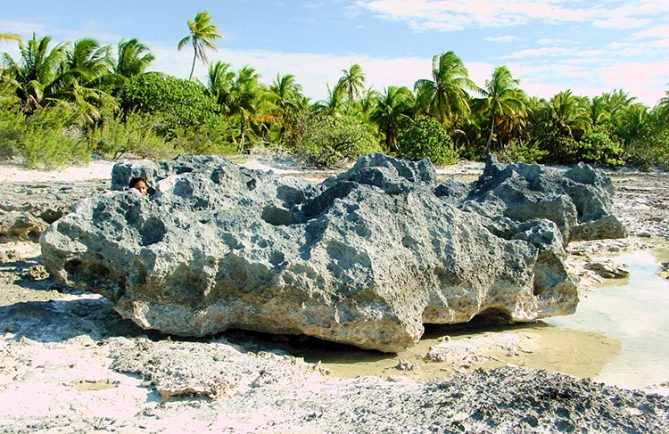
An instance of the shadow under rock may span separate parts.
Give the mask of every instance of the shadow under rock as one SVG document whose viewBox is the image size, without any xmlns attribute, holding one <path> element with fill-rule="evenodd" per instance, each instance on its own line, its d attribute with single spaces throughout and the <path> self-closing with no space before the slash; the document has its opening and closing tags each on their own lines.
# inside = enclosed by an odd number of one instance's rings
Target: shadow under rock
<svg viewBox="0 0 669 434">
<path fill-rule="evenodd" d="M 17 339 L 23 337 L 40 342 L 62 342 L 81 335 L 87 335 L 94 340 L 100 340 L 112 337 L 131 337 L 143 335 L 152 335 L 150 331 L 144 330 L 132 322 L 124 319 L 114 310 L 110 301 L 98 296 L 91 296 L 86 298 L 71 300 L 61 300 L 22 302 L 0 307 L 0 333 L 13 333 Z M 158 339 L 160 334 L 153 333 Z"/>
<path fill-rule="evenodd" d="M 13 261 L 0 262 L 0 272 L 14 277 L 14 280 L 10 283 L 26 289 L 41 291 L 51 291 L 55 290 L 61 293 L 68 294 L 84 294 L 85 292 L 62 284 L 48 277 L 48 273 L 41 265 L 39 256 L 29 258 L 24 258 Z"/>
</svg>

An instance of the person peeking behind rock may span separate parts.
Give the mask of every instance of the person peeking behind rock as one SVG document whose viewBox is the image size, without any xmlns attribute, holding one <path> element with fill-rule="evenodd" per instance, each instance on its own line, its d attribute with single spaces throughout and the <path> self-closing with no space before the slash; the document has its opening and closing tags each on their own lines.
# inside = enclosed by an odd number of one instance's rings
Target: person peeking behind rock
<svg viewBox="0 0 669 434">
<path fill-rule="evenodd" d="M 136 189 L 140 194 L 144 196 L 148 196 L 149 192 L 149 188 L 146 179 L 143 177 L 135 177 L 130 180 L 129 184 L 129 188 L 132 189 Z"/>
</svg>

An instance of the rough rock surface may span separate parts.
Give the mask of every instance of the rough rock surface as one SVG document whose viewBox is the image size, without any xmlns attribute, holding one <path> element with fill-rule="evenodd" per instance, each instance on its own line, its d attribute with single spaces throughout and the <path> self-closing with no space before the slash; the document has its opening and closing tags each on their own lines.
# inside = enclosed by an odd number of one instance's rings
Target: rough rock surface
<svg viewBox="0 0 669 434">
<path fill-rule="evenodd" d="M 574 312 L 578 291 L 564 266 L 564 243 L 567 239 L 624 235 L 624 229 L 608 211 L 610 182 L 586 165 L 562 173 L 534 165 L 502 165 L 489 160 L 483 175 L 470 192 L 455 183 L 437 185 L 434 169 L 428 162 L 410 163 L 377 154 L 361 157 L 352 169 L 318 184 L 243 168 L 217 157 L 181 157 L 169 162 L 116 165 L 112 173 L 112 187 L 124 188 L 130 177 L 141 175 L 160 191 L 148 199 L 133 191 L 115 192 L 80 203 L 74 213 L 55 222 L 40 238 L 44 265 L 58 280 L 103 294 L 115 303 L 115 309 L 141 326 L 179 335 L 204 336 L 234 327 L 276 333 L 298 333 L 382 351 L 397 351 L 413 344 L 423 334 L 423 323 L 465 323 L 477 315 L 490 313 L 521 321 Z"/>
<path fill-rule="evenodd" d="M 102 182 L 89 181 L 83 182 L 20 183 L 0 183 L 0 236 L 0 241 L 23 240 L 38 240 L 43 230 L 51 223 L 71 211 L 72 204 L 84 198 L 100 195 L 106 190 L 106 185 Z"/>
<path fill-rule="evenodd" d="M 581 163 L 567 170 L 560 170 L 535 164 L 500 164 L 492 154 L 488 159 L 482 175 L 471 190 L 463 190 L 468 193 L 466 197 L 461 197 L 461 206 L 466 209 L 474 209 L 494 220 L 498 226 L 498 231 L 506 231 L 515 226 L 515 222 L 542 218 L 552 221 L 559 227 L 565 242 L 583 240 L 622 238 L 627 236 L 627 229 L 611 212 L 612 205 L 613 187 L 611 180 L 588 165 Z M 452 185 L 455 181 L 450 181 L 449 194 L 457 190 Z M 435 192 L 440 194 L 441 185 Z"/>
</svg>

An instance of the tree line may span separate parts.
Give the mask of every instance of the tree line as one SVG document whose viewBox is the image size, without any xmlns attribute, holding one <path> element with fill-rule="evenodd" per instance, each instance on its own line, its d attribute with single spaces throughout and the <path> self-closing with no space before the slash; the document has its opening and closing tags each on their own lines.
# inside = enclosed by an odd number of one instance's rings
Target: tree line
<svg viewBox="0 0 669 434">
<path fill-rule="evenodd" d="M 304 95 L 293 74 L 278 74 L 270 84 L 264 83 L 254 67 L 246 66 L 236 70 L 230 64 L 219 61 L 208 63 L 207 54 L 221 37 L 207 12 L 203 11 L 187 22 L 189 32 L 178 44 L 178 49 L 193 47 L 193 59 L 188 80 L 148 70 L 155 58 L 148 47 L 136 39 L 122 39 L 114 49 L 89 38 L 54 44 L 49 36 L 22 41 L 15 35 L 0 33 L 0 39 L 15 40 L 20 45 L 17 59 L 4 52 L 0 72 L 0 157 L 21 157 L 29 165 L 66 163 L 98 153 L 112 159 L 128 153 L 157 159 L 179 153 L 240 153 L 255 147 L 283 149 L 300 154 L 318 166 L 333 165 L 364 153 L 380 151 L 408 159 L 430 158 L 436 164 L 448 164 L 459 158 L 482 159 L 491 151 L 510 161 L 570 164 L 580 161 L 613 166 L 628 164 L 643 168 L 669 168 L 669 92 L 651 109 L 623 90 L 614 90 L 592 98 L 574 95 L 570 89 L 560 92 L 549 99 L 528 96 L 506 66 L 498 66 L 481 87 L 471 80 L 461 59 L 452 50 L 433 56 L 431 77 L 417 80 L 412 88 L 390 85 L 380 91 L 367 87 L 365 72 L 357 63 L 341 71 L 341 78 L 327 90 L 327 98 L 314 102 Z M 191 79 L 198 59 L 209 66 L 206 82 Z"/>
</svg>

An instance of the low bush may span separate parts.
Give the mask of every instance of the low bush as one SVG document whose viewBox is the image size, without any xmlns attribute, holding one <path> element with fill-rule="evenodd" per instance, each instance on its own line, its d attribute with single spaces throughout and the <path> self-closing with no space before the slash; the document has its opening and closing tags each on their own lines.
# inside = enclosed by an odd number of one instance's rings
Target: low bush
<svg viewBox="0 0 669 434">
<path fill-rule="evenodd" d="M 132 111 L 125 116 L 118 114 L 109 119 L 104 123 L 91 131 L 89 137 L 92 149 L 103 154 L 105 158 L 116 159 L 127 153 L 146 158 L 167 158 L 176 154 L 180 151 L 174 148 L 173 144 L 157 133 L 156 129 L 160 122 L 158 117 L 149 114 Z"/>
<path fill-rule="evenodd" d="M 513 141 L 508 144 L 497 154 L 500 161 L 509 162 L 513 162 L 536 163 L 546 156 L 548 152 L 544 150 L 540 149 L 539 145 L 536 140 L 528 143 L 523 142 Z"/>
<path fill-rule="evenodd" d="M 218 108 L 213 98 L 207 94 L 206 90 L 201 84 L 157 72 L 151 72 L 134 77 L 120 90 L 119 99 L 121 108 L 127 113 L 134 111 L 156 114 L 164 122 L 157 126 L 159 133 L 169 138 L 174 137 L 180 128 L 188 129 L 210 123 L 218 115 Z"/>
<path fill-rule="evenodd" d="M 330 116 L 305 112 L 296 119 L 295 127 L 287 136 L 287 141 L 290 149 L 299 153 L 316 166 L 331 166 L 342 162 L 348 159 L 354 159 L 361 155 L 380 151 L 378 138 L 370 132 L 366 125 L 353 117 L 345 116 Z"/>
<path fill-rule="evenodd" d="M 452 140 L 445 128 L 439 122 L 434 119 L 424 118 L 414 122 L 406 129 L 400 132 L 398 145 L 400 157 L 412 160 L 421 160 L 427 158 L 434 164 L 453 164 L 457 159 L 458 155 L 454 149 Z"/>
<path fill-rule="evenodd" d="M 606 132 L 594 130 L 585 133 L 582 137 L 579 143 L 577 155 L 577 160 L 588 163 L 597 163 L 612 166 L 621 166 L 625 163 L 622 158 L 623 150 L 622 144 L 612 139 Z"/>
</svg>

